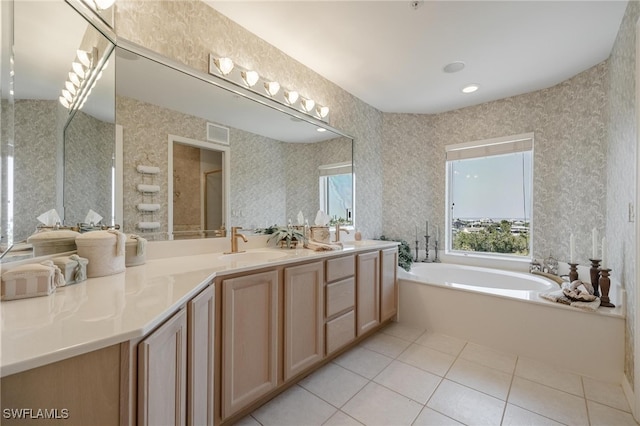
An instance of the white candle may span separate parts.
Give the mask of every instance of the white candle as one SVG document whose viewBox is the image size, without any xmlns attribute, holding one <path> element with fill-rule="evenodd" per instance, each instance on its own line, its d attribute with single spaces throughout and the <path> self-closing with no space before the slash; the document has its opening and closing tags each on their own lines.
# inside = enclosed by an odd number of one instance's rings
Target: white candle
<svg viewBox="0 0 640 426">
<path fill-rule="evenodd" d="M 570 235 L 570 263 L 575 263 L 574 260 L 574 248 L 575 242 L 574 235 L 572 232 Z"/>
<path fill-rule="evenodd" d="M 601 248 L 601 254 L 602 258 L 601 267 L 603 269 L 607 269 L 607 252 L 606 241 L 606 237 L 602 237 Z"/>
<path fill-rule="evenodd" d="M 439 241 L 440 240 L 439 235 L 439 225 L 436 225 L 436 241 Z"/>
<path fill-rule="evenodd" d="M 426 234 L 424 235 L 429 236 L 429 225 L 427 220 L 426 223 Z"/>
<path fill-rule="evenodd" d="M 418 227 L 416 224 L 416 241 L 418 241 Z"/>
<path fill-rule="evenodd" d="M 598 233 L 596 228 L 594 227 L 592 230 L 592 259 L 598 259 L 598 251 L 597 247 L 598 239 Z"/>
</svg>

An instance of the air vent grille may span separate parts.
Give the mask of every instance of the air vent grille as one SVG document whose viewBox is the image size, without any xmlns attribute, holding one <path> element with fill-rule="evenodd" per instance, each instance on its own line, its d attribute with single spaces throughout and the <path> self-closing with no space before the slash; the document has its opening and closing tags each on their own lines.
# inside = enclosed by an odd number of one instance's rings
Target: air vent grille
<svg viewBox="0 0 640 426">
<path fill-rule="evenodd" d="M 229 143 L 229 128 L 218 125 L 211 123 L 207 123 L 207 140 L 218 143 L 228 145 Z"/>
</svg>

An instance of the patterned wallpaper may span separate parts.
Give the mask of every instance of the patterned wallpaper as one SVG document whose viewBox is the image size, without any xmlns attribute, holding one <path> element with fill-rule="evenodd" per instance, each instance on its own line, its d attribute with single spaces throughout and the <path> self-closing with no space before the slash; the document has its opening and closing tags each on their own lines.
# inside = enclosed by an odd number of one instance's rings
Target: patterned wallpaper
<svg viewBox="0 0 640 426">
<path fill-rule="evenodd" d="M 103 223 L 111 223 L 111 204 L 112 156 L 114 152 L 115 128 L 114 124 L 102 121 L 79 110 L 74 116 L 65 133 L 65 174 L 64 187 L 65 223 L 72 224 L 83 222 L 89 210 L 93 210 L 104 218 Z M 86 136 L 91 135 L 90 142 Z"/>
<path fill-rule="evenodd" d="M 58 108 L 62 108 L 57 101 L 37 100 L 17 100 L 15 104 L 14 143 L 15 143 L 14 172 L 14 241 L 18 242 L 24 240 L 34 232 L 38 223 L 36 218 L 39 214 L 56 207 L 56 193 L 57 183 L 56 170 L 59 166 L 57 156 L 58 147 L 61 142 L 62 134 L 58 120 Z"/>
<path fill-rule="evenodd" d="M 535 257 L 545 257 L 551 254 L 562 260 L 567 259 L 569 251 L 569 235 L 573 232 L 575 236 L 577 261 L 586 263 L 591 247 L 590 231 L 594 226 L 604 232 L 606 204 L 591 194 L 606 194 L 606 91 L 607 63 L 602 63 L 568 80 L 548 89 L 440 114 L 430 115 L 384 114 L 384 228 L 390 237 L 400 237 L 414 242 L 416 224 L 422 236 L 426 220 L 443 230 L 445 213 L 445 145 L 531 132 L 535 132 L 534 159 L 533 253 Z"/>
<path fill-rule="evenodd" d="M 636 1 L 629 1 L 609 62 L 609 74 L 608 99 L 610 119 L 608 125 L 609 140 L 607 152 L 607 209 L 606 232 L 608 236 L 608 251 L 613 275 L 623 284 L 627 291 L 627 314 L 625 347 L 625 375 L 633 388 L 634 382 L 634 319 L 638 308 L 635 304 L 637 289 L 635 280 L 638 257 L 635 247 L 635 224 L 628 221 L 628 204 L 636 199 L 635 189 L 637 146 L 637 115 L 635 102 L 636 90 L 635 84 L 636 72 L 635 52 L 636 46 L 636 33 L 635 26 L 640 14 L 640 3 Z"/>
<path fill-rule="evenodd" d="M 202 2 L 193 0 L 174 2 L 169 1 L 119 0 L 116 6 L 116 31 L 119 36 L 202 71 L 208 71 L 208 54 L 212 52 L 232 57 L 236 63 L 255 70 L 261 74 L 278 80 L 283 86 L 296 88 L 300 92 L 331 108 L 331 125 L 354 137 L 354 158 L 357 180 L 356 221 L 365 238 L 379 235 L 382 231 L 382 217 L 379 213 L 382 209 L 382 114 L 378 111 L 244 29 Z M 285 168 L 279 171 L 272 167 L 269 172 L 276 174 L 285 173 Z M 277 213 L 273 219 L 282 217 L 283 213 Z M 263 209 L 274 205 L 264 203 Z"/>
</svg>

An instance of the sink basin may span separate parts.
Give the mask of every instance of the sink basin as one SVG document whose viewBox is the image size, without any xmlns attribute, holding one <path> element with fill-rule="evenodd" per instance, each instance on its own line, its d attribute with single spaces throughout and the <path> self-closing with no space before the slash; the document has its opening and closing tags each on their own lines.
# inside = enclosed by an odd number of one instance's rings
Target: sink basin
<svg viewBox="0 0 640 426">
<path fill-rule="evenodd" d="M 374 245 L 380 243 L 379 241 L 373 240 L 362 240 L 358 241 L 343 241 L 343 245 L 346 246 L 354 246 L 356 247 Z"/>
<path fill-rule="evenodd" d="M 227 262 L 233 262 L 239 264 L 251 264 L 265 262 L 287 256 L 286 252 L 275 251 L 259 250 L 254 251 L 249 251 L 240 253 L 226 254 L 222 255 L 217 259 Z"/>
</svg>

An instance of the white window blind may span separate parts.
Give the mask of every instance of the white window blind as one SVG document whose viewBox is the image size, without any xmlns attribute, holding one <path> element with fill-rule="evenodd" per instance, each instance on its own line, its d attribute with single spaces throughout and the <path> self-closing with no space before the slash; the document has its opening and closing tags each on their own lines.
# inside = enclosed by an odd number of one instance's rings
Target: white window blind
<svg viewBox="0 0 640 426">
<path fill-rule="evenodd" d="M 352 162 L 345 162 L 343 163 L 338 163 L 319 166 L 319 176 L 327 176 L 344 174 L 348 174 L 352 173 Z"/>
<path fill-rule="evenodd" d="M 530 151 L 533 149 L 533 132 L 525 134 L 507 137 L 451 145 L 445 146 L 446 154 L 446 160 L 450 161 L 514 153 Z"/>
</svg>

